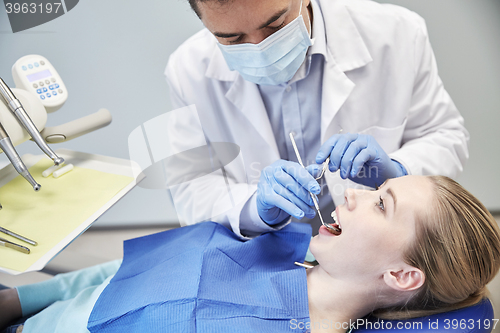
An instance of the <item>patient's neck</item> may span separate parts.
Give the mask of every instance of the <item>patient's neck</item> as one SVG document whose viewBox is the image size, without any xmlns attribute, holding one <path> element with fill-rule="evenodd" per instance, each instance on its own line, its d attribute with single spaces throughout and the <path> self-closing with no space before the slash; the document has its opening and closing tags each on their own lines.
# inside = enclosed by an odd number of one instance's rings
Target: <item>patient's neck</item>
<svg viewBox="0 0 500 333">
<path fill-rule="evenodd" d="M 309 306 L 309 310 L 312 332 L 345 332 L 349 329 L 348 325 L 371 312 L 375 306 L 377 298 L 376 292 L 377 286 L 356 282 L 336 279 L 331 276 L 319 266 L 317 266 L 307 271 L 307 279 Z"/>
</svg>

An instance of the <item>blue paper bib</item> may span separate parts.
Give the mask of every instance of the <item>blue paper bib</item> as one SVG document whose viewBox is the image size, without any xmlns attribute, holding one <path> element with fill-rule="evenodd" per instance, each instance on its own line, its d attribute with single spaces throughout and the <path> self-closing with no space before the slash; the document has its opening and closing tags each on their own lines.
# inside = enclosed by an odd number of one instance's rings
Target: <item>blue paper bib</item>
<svg viewBox="0 0 500 333">
<path fill-rule="evenodd" d="M 309 323 L 307 285 L 305 269 L 294 265 L 294 261 L 303 262 L 311 237 L 311 227 L 306 224 L 292 223 L 279 231 L 265 234 L 247 241 L 242 241 L 228 229 L 216 223 L 206 222 L 131 240 L 124 242 L 124 258 L 121 267 L 100 296 L 93 309 L 87 326 L 90 332 L 232 332 L 301 332 L 291 322 Z"/>
</svg>

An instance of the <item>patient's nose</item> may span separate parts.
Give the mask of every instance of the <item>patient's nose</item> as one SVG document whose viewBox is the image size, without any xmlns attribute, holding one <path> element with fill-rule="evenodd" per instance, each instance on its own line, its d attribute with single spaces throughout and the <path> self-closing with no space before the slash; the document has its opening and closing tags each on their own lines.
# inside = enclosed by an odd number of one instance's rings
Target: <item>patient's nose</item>
<svg viewBox="0 0 500 333">
<path fill-rule="evenodd" d="M 354 210 L 356 206 L 356 191 L 353 189 L 347 189 L 345 192 L 345 200 L 346 206 L 348 210 Z"/>
</svg>

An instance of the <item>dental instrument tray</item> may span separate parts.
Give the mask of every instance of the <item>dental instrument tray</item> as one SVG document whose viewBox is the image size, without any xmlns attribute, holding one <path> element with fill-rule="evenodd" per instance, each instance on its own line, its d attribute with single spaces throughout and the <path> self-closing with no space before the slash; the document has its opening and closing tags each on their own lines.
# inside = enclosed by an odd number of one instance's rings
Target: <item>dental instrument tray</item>
<svg viewBox="0 0 500 333">
<path fill-rule="evenodd" d="M 0 212 L 0 226 L 31 239 L 36 240 L 37 246 L 26 244 L 30 251 L 29 255 L 0 245 L 0 271 L 15 275 L 26 272 L 41 270 L 54 257 L 95 222 L 101 215 L 126 194 L 143 178 L 137 165 L 128 160 L 73 151 L 59 148 L 55 153 L 64 158 L 66 165 L 72 164 L 74 167 L 71 171 L 57 178 L 53 176 L 43 177 L 42 172 L 53 165 L 52 161 L 44 155 L 36 155 L 27 154 L 22 157 L 31 174 L 42 184 L 40 192 L 35 192 L 10 164 L 0 170 L 0 198 L 3 208 Z M 0 236 L 11 242 L 20 242 L 10 235 L 4 233 Z"/>
</svg>

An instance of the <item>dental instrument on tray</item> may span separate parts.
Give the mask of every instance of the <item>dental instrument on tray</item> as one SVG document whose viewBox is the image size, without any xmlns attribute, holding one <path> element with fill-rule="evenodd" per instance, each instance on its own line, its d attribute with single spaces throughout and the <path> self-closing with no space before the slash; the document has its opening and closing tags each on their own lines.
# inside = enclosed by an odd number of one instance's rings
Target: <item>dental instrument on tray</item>
<svg viewBox="0 0 500 333">
<path fill-rule="evenodd" d="M 316 197 L 310 192 L 309 192 L 311 196 L 312 200 L 320 218 L 322 225 L 326 227 L 328 231 L 332 233 L 337 235 L 341 233 L 341 231 L 337 228 L 330 224 L 325 223 L 322 217 L 321 213 Z M 290 133 L 290 138 L 297 158 L 300 165 L 304 168 L 306 168 L 305 167 L 302 162 L 294 137 L 292 133 Z M 324 173 L 329 162 L 329 157 L 323 164 L 322 173 L 321 171 L 321 175 L 322 177 Z M 315 178 L 318 179 L 320 178 Z"/>
<path fill-rule="evenodd" d="M 17 118 L 22 125 L 32 138 L 46 155 L 53 160 L 55 165 L 58 165 L 64 162 L 64 159 L 56 155 L 43 139 L 39 131 L 29 116 L 24 109 L 21 103 L 12 92 L 5 82 L 0 77 L 0 93 L 9 107 L 11 111 Z"/>
<path fill-rule="evenodd" d="M 35 246 L 38 244 L 37 242 L 27 238 L 2 227 L 0 227 L 0 232 L 4 233 L 20 240 Z"/>
<path fill-rule="evenodd" d="M 30 183 L 35 191 L 40 191 L 41 185 L 36 182 L 29 172 L 27 168 L 15 150 L 10 138 L 4 128 L 0 122 L 0 147 L 7 156 L 16 171 Z"/>
<path fill-rule="evenodd" d="M 0 237 L 0 246 L 7 247 L 23 253 L 28 254 L 30 253 L 30 249 L 21 245 L 14 243 Z"/>
</svg>

